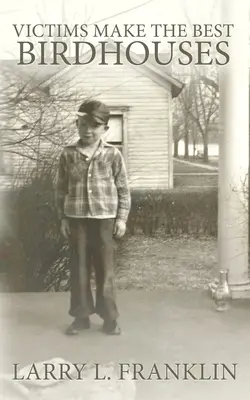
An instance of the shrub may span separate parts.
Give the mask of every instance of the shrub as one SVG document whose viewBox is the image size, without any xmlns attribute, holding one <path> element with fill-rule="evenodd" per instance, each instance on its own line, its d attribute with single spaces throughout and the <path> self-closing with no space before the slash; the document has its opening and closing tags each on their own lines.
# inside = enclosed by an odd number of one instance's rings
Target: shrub
<svg viewBox="0 0 250 400">
<path fill-rule="evenodd" d="M 178 235 L 182 234 L 189 235 L 203 235 L 216 236 L 217 232 L 217 189 L 203 190 L 205 189 L 187 190 L 174 189 L 166 191 L 147 191 L 149 192 L 136 191 L 132 192 L 132 205 L 128 223 L 129 233 L 134 234 L 138 231 L 142 231 L 145 235 L 151 235 L 155 233 L 159 230 L 163 231 L 169 235 Z"/>
<path fill-rule="evenodd" d="M 53 167 L 49 166 L 41 171 L 29 175 L 22 185 L 13 187 L 8 195 L 8 218 L 12 233 L 4 237 L 2 241 L 1 251 L 5 256 L 5 262 L 9 278 L 11 291 L 29 291 L 64 290 L 69 287 L 68 260 L 68 248 L 61 236 L 59 231 L 60 225 L 57 217 L 54 200 L 54 174 Z M 216 235 L 217 227 L 217 190 L 207 191 L 202 190 L 196 191 L 181 191 L 176 189 L 169 191 L 150 191 L 146 192 L 138 191 L 132 191 L 132 205 L 128 223 L 128 235 L 133 235 L 142 232 L 146 235 L 151 235 L 160 231 L 170 235 Z"/>
<path fill-rule="evenodd" d="M 43 291 L 52 287 L 56 290 L 58 281 L 62 281 L 67 273 L 67 247 L 64 243 L 59 231 L 60 226 L 57 217 L 54 201 L 54 188 L 53 175 L 51 169 L 47 168 L 38 174 L 30 174 L 21 187 L 15 186 L 8 195 L 9 200 L 8 209 L 8 216 L 9 224 L 12 225 L 12 235 L 8 239 L 8 247 L 3 250 L 4 254 L 7 252 L 8 256 L 6 261 L 11 290 Z M 6 237 L 4 243 L 2 240 L 2 249 L 6 241 Z"/>
</svg>

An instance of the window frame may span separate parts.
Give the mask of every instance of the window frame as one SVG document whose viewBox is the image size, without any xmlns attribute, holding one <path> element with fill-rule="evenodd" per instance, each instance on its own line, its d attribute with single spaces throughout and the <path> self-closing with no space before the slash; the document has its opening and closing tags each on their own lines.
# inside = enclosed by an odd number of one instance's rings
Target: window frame
<svg viewBox="0 0 250 400">
<path fill-rule="evenodd" d="M 123 156 L 126 165 L 127 167 L 128 161 L 128 115 L 129 107 L 127 106 L 109 106 L 110 112 L 110 116 L 121 116 L 122 118 L 122 148 L 121 152 Z"/>
</svg>

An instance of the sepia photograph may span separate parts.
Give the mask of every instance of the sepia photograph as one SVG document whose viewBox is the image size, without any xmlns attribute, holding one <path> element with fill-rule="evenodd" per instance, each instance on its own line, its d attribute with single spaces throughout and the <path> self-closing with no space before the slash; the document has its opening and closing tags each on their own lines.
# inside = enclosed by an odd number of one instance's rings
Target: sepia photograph
<svg viewBox="0 0 250 400">
<path fill-rule="evenodd" d="M 175 0 L 116 1 L 84 0 L 10 0 L 0 5 L 0 88 L 0 319 L 1 329 L 0 398 L 4 400 L 166 400 L 249 399 L 250 354 L 249 181 L 249 120 L 250 0 Z"/>
</svg>

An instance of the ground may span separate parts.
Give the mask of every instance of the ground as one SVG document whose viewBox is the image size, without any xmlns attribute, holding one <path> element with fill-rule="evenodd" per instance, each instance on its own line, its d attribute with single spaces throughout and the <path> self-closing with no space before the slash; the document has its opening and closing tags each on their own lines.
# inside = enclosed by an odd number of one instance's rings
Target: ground
<svg viewBox="0 0 250 400">
<path fill-rule="evenodd" d="M 189 156 L 188 159 L 188 161 L 193 162 L 197 164 L 197 163 L 202 165 L 206 165 L 218 167 L 219 163 L 219 157 L 217 156 L 209 156 L 209 159 L 207 164 L 205 163 L 204 162 L 202 158 L 195 157 L 191 156 Z M 180 156 L 176 158 L 178 159 L 183 160 L 187 160 L 182 156 Z"/>
<path fill-rule="evenodd" d="M 122 329 L 122 335 L 118 337 L 106 337 L 100 332 L 101 320 L 95 315 L 91 317 L 91 329 L 83 332 L 78 337 L 68 337 L 63 333 L 72 319 L 68 316 L 69 302 L 69 293 L 1 293 L 0 314 L 2 338 L 5 344 L 0 361 L 0 370 L 7 374 L 9 382 L 13 374 L 13 365 L 18 363 L 21 367 L 36 362 L 43 362 L 58 357 L 70 363 L 101 363 L 129 364 L 132 374 L 136 365 L 143 369 L 142 374 L 135 377 L 136 393 L 135 400 L 200 400 L 221 399 L 234 400 L 238 397 L 242 400 L 248 400 L 250 387 L 250 373 L 249 360 L 250 344 L 249 337 L 250 323 L 249 317 L 250 301 L 233 301 L 229 310 L 224 313 L 216 312 L 215 304 L 205 288 L 217 274 L 216 239 L 207 238 L 177 237 L 173 238 L 158 234 L 157 237 L 125 237 L 119 250 L 120 254 L 117 270 L 117 299 L 120 315 L 119 319 Z M 193 373 L 198 376 L 196 381 L 188 375 L 188 380 L 181 371 L 179 378 L 165 378 L 165 363 L 175 370 L 178 363 L 182 371 L 186 363 Z M 223 381 L 222 364 L 236 373 L 234 380 L 230 374 Z M 216 363 L 221 378 L 215 381 L 214 369 Z M 85 400 L 82 390 L 72 400 Z M 159 374 L 149 374 L 155 364 Z M 200 373 L 202 364 L 205 372 L 202 379 Z M 93 381 L 93 390 L 99 382 Z M 105 397 L 93 397 L 93 400 L 102 399 Z M 11 400 L 3 396 L 3 400 Z"/>
<path fill-rule="evenodd" d="M 174 173 L 197 173 L 197 174 L 201 173 L 218 172 L 216 171 L 212 171 L 208 168 L 210 167 L 218 167 L 218 165 L 207 165 L 200 162 L 196 160 L 194 161 L 187 161 L 187 162 L 183 159 L 174 159 L 173 167 L 174 169 Z"/>
<path fill-rule="evenodd" d="M 174 187 L 180 186 L 199 187 L 216 187 L 218 184 L 218 160 L 213 160 L 207 165 L 200 160 L 195 159 L 195 160 L 190 159 L 187 161 L 183 159 L 179 158 L 174 160 L 173 164 L 174 178 Z"/>
<path fill-rule="evenodd" d="M 216 254 L 216 240 L 211 238 L 205 238 L 201 239 L 186 237 L 172 238 L 165 235 L 157 235 L 157 237 L 147 237 L 139 235 L 125 238 L 121 246 L 119 257 L 117 280 L 118 287 L 122 289 L 139 289 L 150 290 L 155 289 L 159 290 L 168 289 L 204 289 L 214 278 L 218 274 Z"/>
<path fill-rule="evenodd" d="M 64 335 L 64 330 L 71 320 L 67 313 L 69 305 L 69 293 L 25 293 L 1 294 L 0 318 L 1 322 L 1 338 L 5 344 L 5 350 L 1 355 L 1 366 L 5 373 L 13 373 L 13 363 L 19 363 L 21 367 L 34 362 L 49 360 L 54 357 L 59 357 L 72 363 L 87 363 L 92 362 L 101 363 L 111 361 L 117 363 L 142 364 L 145 380 L 137 375 L 135 382 L 137 394 L 135 400 L 209 400 L 213 399 L 218 400 L 248 400 L 250 388 L 250 371 L 249 358 L 250 348 L 249 333 L 250 327 L 249 314 L 250 306 L 249 301 L 234 302 L 227 313 L 216 313 L 213 301 L 205 291 L 193 290 L 150 290 L 118 290 L 117 297 L 120 314 L 120 321 L 123 333 L 118 337 L 106 337 L 100 331 L 101 320 L 96 316 L 92 316 L 92 328 L 76 337 L 68 337 Z M 164 380 L 164 362 L 174 369 L 179 362 L 182 371 L 185 363 L 190 367 L 197 364 L 192 370 L 198 380 L 193 380 L 189 375 L 187 380 L 182 372 L 178 380 L 171 376 L 170 380 Z M 213 364 L 219 364 L 219 380 L 199 380 L 200 363 L 204 363 L 204 379 L 210 376 L 214 377 Z M 227 374 L 226 379 L 222 380 L 221 366 L 223 362 L 231 371 L 235 363 L 237 367 L 235 380 Z M 155 374 L 148 380 L 153 364 L 157 366 L 162 380 L 158 380 Z M 72 396 L 71 400 L 85 400 L 80 392 L 76 398 Z M 100 397 L 94 397 L 93 400 L 104 400 Z M 3 396 L 2 400 L 11 400 Z M 94 380 L 93 385 L 99 383 Z M 50 396 L 45 400 L 51 400 Z"/>
</svg>

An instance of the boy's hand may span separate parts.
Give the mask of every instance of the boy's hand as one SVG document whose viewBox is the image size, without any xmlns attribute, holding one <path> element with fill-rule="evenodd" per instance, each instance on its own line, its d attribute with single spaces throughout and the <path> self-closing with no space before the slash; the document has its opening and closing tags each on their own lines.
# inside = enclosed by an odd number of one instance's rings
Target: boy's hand
<svg viewBox="0 0 250 400">
<path fill-rule="evenodd" d="M 67 219 L 63 219 L 61 223 L 61 232 L 65 239 L 68 239 L 70 235 L 70 228 L 69 221 Z"/>
<path fill-rule="evenodd" d="M 126 224 L 123 220 L 119 220 L 119 219 L 115 221 L 114 228 L 114 235 L 116 238 L 120 238 L 123 237 L 126 231 Z"/>
</svg>

